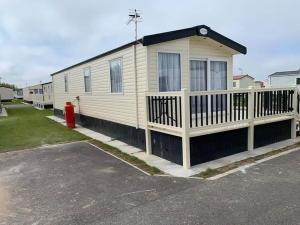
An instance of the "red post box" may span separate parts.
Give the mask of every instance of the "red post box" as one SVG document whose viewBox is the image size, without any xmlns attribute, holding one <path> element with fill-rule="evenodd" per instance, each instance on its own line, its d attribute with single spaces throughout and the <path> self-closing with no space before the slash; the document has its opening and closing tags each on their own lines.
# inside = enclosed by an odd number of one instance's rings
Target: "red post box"
<svg viewBox="0 0 300 225">
<path fill-rule="evenodd" d="M 66 102 L 65 109 L 65 120 L 68 128 L 75 128 L 75 122 L 74 105 L 70 102 Z"/>
</svg>

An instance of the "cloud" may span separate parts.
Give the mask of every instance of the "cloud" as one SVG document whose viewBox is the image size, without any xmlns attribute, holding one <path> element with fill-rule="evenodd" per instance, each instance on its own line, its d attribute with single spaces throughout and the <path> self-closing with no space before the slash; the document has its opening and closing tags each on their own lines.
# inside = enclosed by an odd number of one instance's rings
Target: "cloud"
<svg viewBox="0 0 300 225">
<path fill-rule="evenodd" d="M 162 1 L 154 0 L 150 1 L 136 0 L 131 1 L 127 0 L 117 2 L 93 0 L 80 0 L 76 1 L 70 0 L 33 0 L 29 1 L 17 0 L 0 0 L 0 75 L 4 81 L 15 83 L 22 86 L 50 80 L 50 73 L 125 43 L 133 40 L 133 27 L 126 25 L 128 9 L 135 8 L 143 10 L 143 21 L 139 28 L 139 34 L 144 35 L 192 26 L 200 24 L 206 24 L 217 31 L 248 47 L 248 54 L 244 56 L 237 56 L 234 65 L 234 71 L 238 72 L 238 68 L 242 68 L 246 72 L 259 79 L 263 79 L 269 74 L 279 70 L 292 70 L 300 67 L 300 26 L 298 26 L 300 2 L 291 0 L 281 1 L 262 0 L 258 3 L 254 1 L 243 1 L 233 0 L 215 1 L 194 0 L 182 1 L 168 0 Z"/>
</svg>

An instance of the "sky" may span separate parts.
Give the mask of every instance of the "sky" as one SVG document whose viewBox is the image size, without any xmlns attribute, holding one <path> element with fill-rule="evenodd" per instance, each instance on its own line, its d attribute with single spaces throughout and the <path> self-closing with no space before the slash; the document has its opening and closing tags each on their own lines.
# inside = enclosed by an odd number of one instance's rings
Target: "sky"
<svg viewBox="0 0 300 225">
<path fill-rule="evenodd" d="M 276 71 L 295 70 L 300 69 L 300 0 L 262 0 L 258 1 L 250 0 L 151 0 L 124 0 L 120 1 L 84 0 L 0 0 L 0 73 L 1 81 L 15 84 L 22 87 L 52 80 L 50 74 L 71 65 L 134 40 L 134 25 L 126 25 L 128 18 L 128 10 L 136 8 L 142 11 L 143 22 L 139 23 L 138 37 L 146 35 L 205 24 L 214 30 L 247 47 L 248 51 L 247 55 L 238 55 L 234 57 L 234 74 L 248 74 L 259 80 L 266 79 L 268 75 Z"/>
</svg>

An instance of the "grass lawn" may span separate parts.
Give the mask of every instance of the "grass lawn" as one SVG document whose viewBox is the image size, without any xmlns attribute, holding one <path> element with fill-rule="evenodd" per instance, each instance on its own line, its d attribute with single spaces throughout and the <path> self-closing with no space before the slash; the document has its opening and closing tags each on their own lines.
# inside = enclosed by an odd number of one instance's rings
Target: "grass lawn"
<svg viewBox="0 0 300 225">
<path fill-rule="evenodd" d="M 23 100 L 21 99 L 13 99 L 13 100 L 6 102 L 2 102 L 3 105 L 9 105 L 22 104 Z"/>
<path fill-rule="evenodd" d="M 36 147 L 48 144 L 53 144 L 83 140 L 89 140 L 93 144 L 98 146 L 103 150 L 120 158 L 153 175 L 156 174 L 163 174 L 160 170 L 147 164 L 143 161 L 135 157 L 125 153 L 116 148 L 96 140 L 92 140 L 88 137 L 83 135 L 78 132 L 71 130 L 60 124 L 45 117 L 53 114 L 52 110 L 38 110 L 31 107 L 25 107 L 27 108 L 6 109 L 8 113 L 8 117 L 0 118 L 0 153 L 9 151 L 18 150 Z"/>
<path fill-rule="evenodd" d="M 31 107 L 27 107 L 25 108 L 11 109 L 7 109 L 8 117 L 0 118 L 0 152 L 10 151 L 35 147 L 40 146 L 46 144 L 53 144 L 73 141 L 84 140 L 89 139 L 89 138 L 77 132 L 71 130 L 45 117 L 53 114 L 53 111 L 49 110 L 38 110 Z"/>
</svg>

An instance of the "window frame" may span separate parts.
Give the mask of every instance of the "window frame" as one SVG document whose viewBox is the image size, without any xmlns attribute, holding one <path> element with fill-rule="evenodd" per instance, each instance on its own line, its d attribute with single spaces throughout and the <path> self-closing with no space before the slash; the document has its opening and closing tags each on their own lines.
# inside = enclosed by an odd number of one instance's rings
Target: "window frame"
<svg viewBox="0 0 300 225">
<path fill-rule="evenodd" d="M 189 88 L 188 88 L 191 92 L 191 88 L 190 84 L 191 80 L 190 73 L 190 60 L 194 60 L 207 61 L 207 91 L 213 91 L 211 88 L 211 62 L 213 61 L 226 62 L 226 76 L 227 74 L 226 81 L 226 90 L 228 90 L 232 89 L 233 84 L 230 84 L 230 81 L 228 76 L 230 73 L 229 69 L 230 61 L 233 61 L 229 58 L 231 57 L 219 57 L 200 55 L 193 55 L 189 57 L 188 64 L 189 71 L 188 75 L 189 83 Z M 232 76 L 231 79 L 232 81 Z"/>
<path fill-rule="evenodd" d="M 180 89 L 179 91 L 181 91 L 182 90 L 183 78 L 182 73 L 183 75 L 182 67 L 183 63 L 182 58 L 182 52 L 180 51 L 175 51 L 159 49 L 160 50 L 157 50 L 156 58 L 157 56 L 156 63 L 157 63 L 156 70 L 157 88 L 157 92 L 161 93 L 165 93 L 165 91 L 160 91 L 159 74 L 159 53 L 165 53 L 174 54 L 178 54 L 180 58 Z M 178 92 L 178 91 L 171 91 L 174 92 Z"/>
<path fill-rule="evenodd" d="M 108 60 L 109 72 L 109 78 L 110 90 L 110 94 L 113 95 L 124 95 L 124 79 L 123 62 L 123 57 L 117 57 L 119 58 L 115 58 Z M 112 83 L 111 74 L 112 76 L 111 71 L 111 62 L 116 61 L 118 60 L 120 61 L 121 69 L 121 81 L 122 83 L 121 90 L 122 88 L 121 92 L 112 92 Z"/>
<path fill-rule="evenodd" d="M 64 74 L 64 93 L 69 93 L 69 81 L 68 74 Z"/>
<path fill-rule="evenodd" d="M 91 66 L 86 66 L 88 67 L 84 67 L 83 70 L 83 74 L 84 88 L 84 92 L 87 94 L 91 94 L 92 92 L 92 77 L 91 70 Z M 89 70 L 90 84 L 90 91 L 86 91 L 85 76 L 86 78 L 85 74 L 85 70 L 87 69 Z"/>
</svg>

